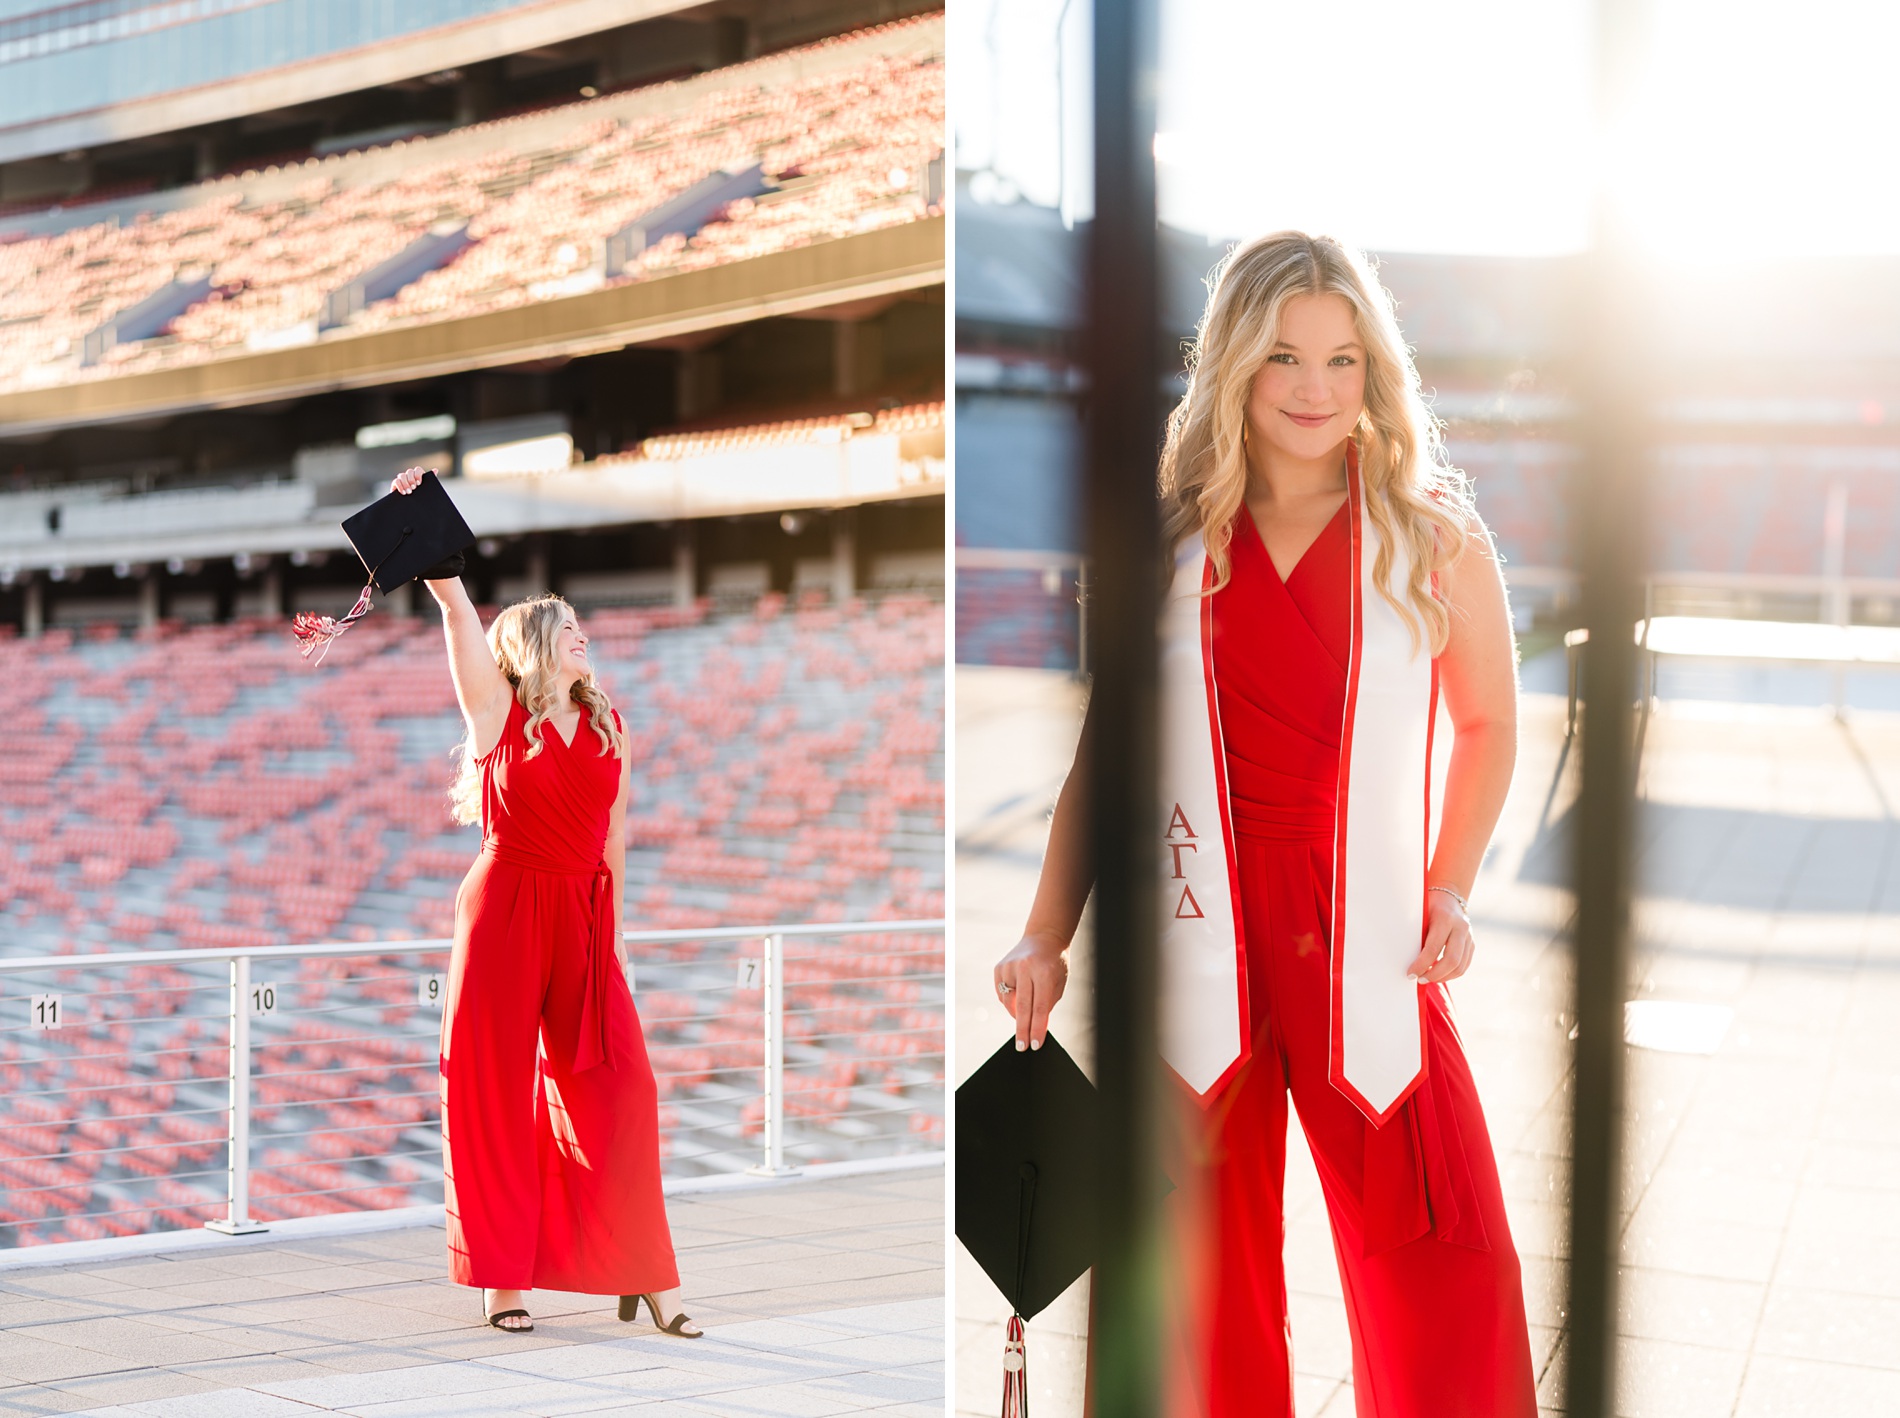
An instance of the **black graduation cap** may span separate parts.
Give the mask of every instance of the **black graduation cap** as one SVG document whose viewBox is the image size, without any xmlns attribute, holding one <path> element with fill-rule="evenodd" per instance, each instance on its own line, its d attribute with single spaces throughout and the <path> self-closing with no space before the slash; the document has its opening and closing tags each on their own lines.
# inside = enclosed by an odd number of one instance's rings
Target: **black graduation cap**
<svg viewBox="0 0 1900 1418">
<path fill-rule="evenodd" d="M 1094 1257 L 1098 1097 L 1093 1084 L 1051 1034 L 1039 1050 L 1018 1051 L 1012 1037 L 957 1089 L 957 1236 L 1020 1315 L 1029 1320 L 1055 1299 L 1091 1265 Z"/>
<path fill-rule="evenodd" d="M 340 619 L 305 612 L 294 618 L 293 629 L 304 657 L 327 650 L 327 645 L 369 611 L 372 591 L 388 592 L 422 575 L 431 579 L 461 574 L 463 552 L 475 538 L 434 472 L 429 470 L 408 494 L 392 492 L 346 519 L 341 525 L 367 570 L 369 580 L 352 610 Z"/>
<path fill-rule="evenodd" d="M 957 1089 L 956 1235 L 1013 1306 L 1005 1343 L 1004 1414 L 1021 1418 L 1027 1404 L 1023 1325 L 1065 1291 L 1093 1262 L 1097 1229 L 1096 1156 L 1100 1105 L 1093 1085 L 1051 1033 L 1039 1050 L 1018 1051 L 1012 1038 Z"/>
</svg>

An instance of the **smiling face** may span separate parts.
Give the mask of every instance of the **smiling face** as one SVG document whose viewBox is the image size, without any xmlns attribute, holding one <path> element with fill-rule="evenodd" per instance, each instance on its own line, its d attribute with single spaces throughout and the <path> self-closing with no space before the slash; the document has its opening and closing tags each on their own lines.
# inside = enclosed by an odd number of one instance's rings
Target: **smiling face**
<svg viewBox="0 0 1900 1418">
<path fill-rule="evenodd" d="M 1321 293 L 1291 296 L 1282 307 L 1278 340 L 1253 382 L 1247 409 L 1249 439 L 1291 460 L 1313 463 L 1336 451 L 1357 424 L 1364 406 L 1366 355 L 1350 303 L 1340 294 Z"/>
<path fill-rule="evenodd" d="M 572 610 L 564 610 L 555 638 L 556 661 L 559 673 L 585 676 L 592 670 L 587 652 L 588 640 Z"/>
</svg>

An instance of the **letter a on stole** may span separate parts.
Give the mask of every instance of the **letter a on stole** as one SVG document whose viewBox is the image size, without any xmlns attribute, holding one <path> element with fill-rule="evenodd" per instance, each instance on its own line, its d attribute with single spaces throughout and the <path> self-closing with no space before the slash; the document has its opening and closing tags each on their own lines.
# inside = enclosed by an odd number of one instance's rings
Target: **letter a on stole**
<svg viewBox="0 0 1900 1418">
<path fill-rule="evenodd" d="M 1427 648 L 1414 649 L 1408 624 L 1378 590 L 1373 574 L 1378 531 L 1366 512 L 1355 444 L 1348 443 L 1351 548 L 1351 640 L 1335 821 L 1329 1028 L 1331 1082 L 1376 1126 L 1390 1119 L 1424 1076 L 1422 995 L 1406 969 L 1422 946 L 1431 812 L 1431 735 L 1437 696 L 1436 670 Z M 1249 1017 L 1244 934 L 1215 680 L 1210 563 L 1198 535 L 1181 546 L 1161 625 L 1162 811 L 1169 814 L 1158 854 L 1163 873 L 1161 940 L 1161 1036 L 1164 1059 L 1205 1105 L 1249 1057 Z M 1392 547 L 1391 585 L 1405 586 L 1410 568 L 1405 547 Z"/>
</svg>

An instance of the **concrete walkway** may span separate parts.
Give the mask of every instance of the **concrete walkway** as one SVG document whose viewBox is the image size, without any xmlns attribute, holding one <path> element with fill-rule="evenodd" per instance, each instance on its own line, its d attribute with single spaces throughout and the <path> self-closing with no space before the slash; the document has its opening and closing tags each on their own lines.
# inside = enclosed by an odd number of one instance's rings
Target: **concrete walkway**
<svg viewBox="0 0 1900 1418">
<path fill-rule="evenodd" d="M 1859 709 L 1841 726 L 1820 709 L 1681 698 L 1666 701 L 1651 722 L 1641 785 L 1642 881 L 1632 993 L 1646 1046 L 1630 1048 L 1619 1413 L 1624 1418 L 1875 1418 L 1900 1412 L 1900 918 L 1900 715 Z M 1569 973 L 1565 827 L 1575 763 L 1562 754 L 1562 698 L 1529 693 L 1515 788 L 1473 898 L 1479 963 L 1454 989 L 1460 1024 L 1485 1106 L 1523 1269 L 1543 1411 L 1561 1411 L 1567 1212 Z M 1079 728 L 1079 692 L 1061 675 L 958 668 L 958 1072 L 963 1077 L 1005 1038 L 1006 1021 L 990 990 L 990 965 L 1014 940 L 1030 900 L 1049 809 Z M 1353 1412 L 1347 1332 L 1326 1215 L 1297 1126 L 1288 1147 L 1287 1264 L 1299 1418 L 1346 1418 Z M 1000 1384 L 1002 1301 L 980 1270 L 958 1249 L 958 1412 L 992 1413 Z M 1030 1326 L 1030 1373 L 1036 1418 L 1079 1416 L 1086 1279 Z M 1054 1030 L 1086 1055 L 1086 987 L 1059 1006 Z"/>
<path fill-rule="evenodd" d="M 479 1296 L 444 1279 L 444 1238 L 439 1225 L 357 1234 L 232 1241 L 131 1258 L 0 1269 L 0 1414 L 82 1413 L 105 1418 L 279 1418 L 329 1412 L 389 1418 L 459 1418 L 650 1411 L 696 1415 L 941 1415 L 946 1401 L 943 1304 L 943 1171 L 935 1169 L 770 1184 L 674 1197 L 668 1201 L 690 1312 L 708 1335 L 690 1342 L 616 1320 L 612 1299 L 538 1291 L 533 1335 L 502 1335 L 479 1321 Z"/>
</svg>

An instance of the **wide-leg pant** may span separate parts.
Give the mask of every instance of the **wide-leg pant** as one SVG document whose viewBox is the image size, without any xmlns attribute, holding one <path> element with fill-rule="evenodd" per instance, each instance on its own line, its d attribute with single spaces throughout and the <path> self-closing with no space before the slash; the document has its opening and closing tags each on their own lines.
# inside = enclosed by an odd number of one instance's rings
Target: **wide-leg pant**
<svg viewBox="0 0 1900 1418">
<path fill-rule="evenodd" d="M 441 1081 L 447 1227 L 451 1277 L 461 1284 L 495 1288 L 549 1288 L 595 1294 L 658 1293 L 680 1283 L 661 1189 L 657 1089 L 630 992 L 618 967 L 605 971 L 600 999 L 613 1060 L 577 1072 L 572 1066 L 589 982 L 589 942 L 595 938 L 593 875 L 530 869 L 484 850 L 458 893 L 456 936 L 442 1034 Z"/>
<path fill-rule="evenodd" d="M 1173 1159 L 1185 1183 L 1169 1198 L 1176 1241 L 1189 1272 L 1171 1407 L 1176 1413 L 1292 1418 L 1282 1202 L 1289 1093 L 1313 1155 L 1328 1210 L 1351 1333 L 1355 1401 L 1360 1418 L 1535 1418 L 1536 1403 L 1520 1274 L 1482 1111 L 1442 987 L 1428 987 L 1427 1079 L 1397 1116 L 1376 1130 L 1328 1080 L 1328 939 L 1331 843 L 1237 839 L 1255 1030 L 1252 1059 L 1245 1072 L 1206 1110 L 1184 1098 Z"/>
</svg>

